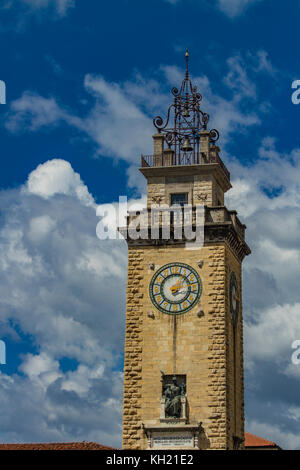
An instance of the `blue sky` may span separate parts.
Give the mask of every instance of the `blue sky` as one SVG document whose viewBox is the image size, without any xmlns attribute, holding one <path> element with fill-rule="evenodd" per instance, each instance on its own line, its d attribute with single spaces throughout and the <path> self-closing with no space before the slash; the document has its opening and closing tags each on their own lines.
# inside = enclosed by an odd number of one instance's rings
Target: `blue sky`
<svg viewBox="0 0 300 470">
<path fill-rule="evenodd" d="M 152 153 L 152 118 L 158 114 L 164 115 L 171 100 L 170 89 L 179 85 L 183 75 L 185 47 L 190 49 L 190 73 L 203 96 L 203 109 L 211 115 L 210 125 L 220 131 L 221 155 L 231 172 L 233 188 L 228 194 L 225 205 L 236 210 L 248 227 L 247 239 L 253 253 L 244 265 L 244 297 L 247 430 L 277 442 L 285 448 L 300 448 L 299 426 L 300 414 L 299 384 L 300 367 L 291 363 L 291 343 L 300 338 L 300 294 L 298 281 L 300 273 L 299 213 L 300 201 L 300 135 L 298 131 L 300 108 L 291 103 L 291 81 L 300 78 L 297 50 L 300 1 L 275 2 L 270 0 L 150 0 L 112 0 L 108 2 L 75 0 L 4 0 L 0 7 L 0 77 L 7 85 L 7 105 L 0 105 L 0 136 L 2 163 L 0 175 L 0 262 L 1 266 L 0 337 L 7 343 L 7 365 L 0 365 L 1 442 L 92 440 L 120 447 L 121 422 L 122 360 L 127 252 L 125 243 L 118 241 L 99 241 L 95 235 L 97 221 L 96 206 L 118 201 L 120 194 L 137 201 L 145 195 L 145 184 L 137 171 L 140 153 Z"/>
</svg>

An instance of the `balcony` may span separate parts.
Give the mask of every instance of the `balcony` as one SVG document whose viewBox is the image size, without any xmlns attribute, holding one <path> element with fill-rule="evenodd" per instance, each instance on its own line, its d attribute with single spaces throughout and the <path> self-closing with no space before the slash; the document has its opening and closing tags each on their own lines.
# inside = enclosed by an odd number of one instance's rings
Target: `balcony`
<svg viewBox="0 0 300 470">
<path fill-rule="evenodd" d="M 189 152 L 191 153 L 185 153 L 175 154 L 174 152 L 166 150 L 162 154 L 148 155 L 141 155 L 141 168 L 165 167 L 193 165 L 204 165 L 208 164 L 215 163 L 219 164 L 223 172 L 230 182 L 230 173 L 227 169 L 225 165 L 217 152 L 209 152 L 209 154 L 203 152 L 199 153 Z"/>
<path fill-rule="evenodd" d="M 174 228 L 174 218 L 173 213 L 178 212 L 179 220 L 179 225 L 183 224 L 194 226 L 199 222 L 208 227 L 225 225 L 233 227 L 240 238 L 243 240 L 245 239 L 245 225 L 241 223 L 237 215 L 236 211 L 230 211 L 224 206 L 204 206 L 203 219 L 197 220 L 196 213 L 198 208 L 189 206 L 185 209 L 184 207 L 173 209 L 170 207 L 166 208 L 157 206 L 159 207 L 146 208 L 142 211 L 138 213 L 129 211 L 127 218 L 127 226 L 129 228 L 139 214 L 140 220 L 139 227 L 146 230 L 156 227 L 160 229 L 164 226 L 170 226 L 171 229 Z"/>
</svg>

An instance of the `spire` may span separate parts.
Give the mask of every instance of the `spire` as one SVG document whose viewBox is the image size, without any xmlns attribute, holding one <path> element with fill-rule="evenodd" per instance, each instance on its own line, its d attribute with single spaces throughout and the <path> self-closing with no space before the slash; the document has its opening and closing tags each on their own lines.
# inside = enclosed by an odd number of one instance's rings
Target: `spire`
<svg viewBox="0 0 300 470">
<path fill-rule="evenodd" d="M 186 77 L 188 80 L 189 76 L 189 72 L 188 68 L 189 60 L 189 51 L 187 48 L 185 53 L 186 65 Z"/>
<path fill-rule="evenodd" d="M 219 133 L 216 129 L 207 130 L 207 126 L 209 119 L 209 115 L 201 110 L 200 105 L 203 96 L 197 91 L 197 87 L 192 85 L 191 79 L 189 75 L 189 51 L 187 48 L 185 53 L 186 71 L 179 91 L 175 86 L 172 90 L 174 101 L 169 107 L 166 121 L 160 116 L 154 117 L 153 122 L 159 134 L 163 134 L 165 141 L 174 152 L 176 161 L 181 162 L 183 156 L 188 157 L 191 161 L 200 162 L 201 158 L 200 141 L 201 133 L 205 132 L 208 140 L 208 145 L 213 144 L 219 139 Z"/>
</svg>

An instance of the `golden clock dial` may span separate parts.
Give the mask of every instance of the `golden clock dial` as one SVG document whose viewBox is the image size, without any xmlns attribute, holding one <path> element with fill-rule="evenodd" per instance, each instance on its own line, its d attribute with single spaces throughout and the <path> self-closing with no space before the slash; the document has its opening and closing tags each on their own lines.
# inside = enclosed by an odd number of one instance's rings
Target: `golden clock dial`
<svg viewBox="0 0 300 470">
<path fill-rule="evenodd" d="M 195 269 L 188 265 L 183 263 L 171 263 L 161 267 L 154 275 L 150 283 L 149 290 L 150 297 L 155 307 L 164 313 L 175 315 L 184 313 L 192 309 L 199 300 L 202 290 L 201 280 Z"/>
</svg>

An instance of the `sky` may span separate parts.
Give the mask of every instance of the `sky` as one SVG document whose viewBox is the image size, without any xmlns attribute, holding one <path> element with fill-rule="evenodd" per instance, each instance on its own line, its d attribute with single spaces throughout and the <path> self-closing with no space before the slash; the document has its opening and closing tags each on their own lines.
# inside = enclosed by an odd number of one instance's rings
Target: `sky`
<svg viewBox="0 0 300 470">
<path fill-rule="evenodd" d="M 226 207 L 237 210 L 240 218 L 247 226 L 247 241 L 253 252 L 244 262 L 243 291 L 246 430 L 273 441 L 286 449 L 300 449 L 300 366 L 292 363 L 292 343 L 300 338 L 300 134 L 298 130 L 300 107 L 291 102 L 292 82 L 300 78 L 297 50 L 299 31 L 300 0 L 273 1 L 269 0 L 109 0 L 2 0 L 0 7 L 0 79 L 6 83 L 6 104 L 0 104 L 1 171 L 0 176 L 0 339 L 6 342 L 7 363 L 0 366 L 0 442 L 94 441 L 117 447 L 121 445 L 123 343 L 125 319 L 127 248 L 124 240 L 99 240 L 96 235 L 97 207 L 103 209 L 125 195 L 135 203 L 145 200 L 145 182 L 137 170 L 141 153 L 152 154 L 153 116 L 164 115 L 172 99 L 170 88 L 180 85 L 184 71 L 184 50 L 189 47 L 191 77 L 203 96 L 202 109 L 210 114 L 210 126 L 219 129 L 221 156 L 230 171 L 233 188 L 226 194 Z"/>
</svg>

